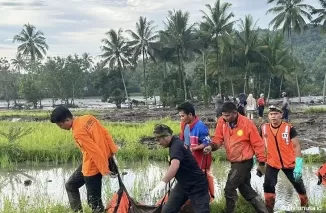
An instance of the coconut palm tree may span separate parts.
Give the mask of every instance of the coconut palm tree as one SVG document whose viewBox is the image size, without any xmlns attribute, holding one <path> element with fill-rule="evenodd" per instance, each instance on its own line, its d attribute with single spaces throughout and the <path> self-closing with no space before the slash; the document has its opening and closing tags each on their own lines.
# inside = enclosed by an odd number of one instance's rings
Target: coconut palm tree
<svg viewBox="0 0 326 213">
<path fill-rule="evenodd" d="M 281 78 L 280 91 L 281 92 L 283 77 L 284 79 L 284 75 L 288 74 L 291 68 L 291 60 L 288 48 L 285 47 L 284 39 L 284 35 L 280 33 L 278 33 L 273 37 L 269 34 L 267 34 L 263 37 L 262 42 L 262 46 L 260 46 L 261 53 L 263 54 L 265 61 L 267 61 L 267 67 L 270 72 L 270 78 L 268 90 L 267 100 L 269 100 L 271 85 L 272 80 L 274 76 Z"/>
<path fill-rule="evenodd" d="M 49 47 L 48 46 L 46 42 L 46 38 L 44 36 L 43 32 L 36 30 L 35 26 L 28 23 L 29 24 L 25 24 L 20 34 L 14 36 L 13 41 L 14 42 L 22 43 L 22 44 L 18 46 L 17 51 L 18 52 L 27 57 L 32 61 L 30 62 L 35 62 L 36 59 L 42 59 L 44 58 Z"/>
<path fill-rule="evenodd" d="M 319 0 L 320 3 L 322 7 L 321 9 L 312 9 L 311 14 L 314 15 L 318 15 L 318 17 L 313 20 L 312 19 L 312 23 L 317 25 L 318 24 L 322 24 L 323 28 L 323 31 L 326 32 L 326 0 Z"/>
<path fill-rule="evenodd" d="M 153 26 L 154 22 L 152 21 L 147 21 L 146 17 L 144 17 L 140 16 L 139 20 L 140 21 L 136 23 L 136 31 L 134 32 L 130 30 L 126 31 L 131 35 L 133 40 L 130 42 L 133 50 L 134 55 L 134 59 L 136 62 L 138 58 L 141 54 L 142 55 L 143 67 L 144 83 L 145 95 L 145 99 L 147 99 L 147 89 L 146 68 L 146 61 L 149 55 L 155 62 L 154 54 L 152 46 L 153 42 L 155 42 L 158 37 L 157 33 L 155 31 L 156 26 Z"/>
<path fill-rule="evenodd" d="M 13 65 L 14 69 L 20 73 L 21 71 L 21 70 L 25 69 L 26 65 L 25 59 L 23 57 L 21 53 L 17 53 L 15 58 L 13 59 L 11 59 L 11 64 Z"/>
<path fill-rule="evenodd" d="M 243 55 L 244 59 L 245 72 L 244 79 L 244 88 L 243 92 L 246 93 L 250 71 L 251 71 L 251 67 L 250 66 L 252 62 L 257 62 L 261 56 L 258 50 L 258 44 L 259 46 L 258 39 L 259 41 L 258 34 L 256 24 L 258 22 L 254 22 L 253 18 L 251 15 L 247 15 L 244 20 L 240 18 L 240 23 L 239 25 L 240 31 L 235 32 L 236 38 L 239 45 L 239 47 L 237 51 L 237 54 Z"/>
<path fill-rule="evenodd" d="M 207 3 L 206 7 L 209 9 L 209 14 L 203 11 L 202 10 L 203 16 L 202 29 L 212 36 L 212 38 L 214 41 L 212 46 L 214 47 L 216 53 L 217 69 L 217 73 L 219 73 L 220 58 L 221 46 L 226 43 L 229 43 L 230 38 L 229 34 L 232 30 L 233 24 L 236 22 L 232 20 L 234 16 L 233 12 L 228 12 L 232 5 L 233 4 L 227 3 L 223 3 L 219 0 L 217 0 L 213 7 Z M 219 91 L 221 95 L 221 84 L 219 75 L 218 74 Z"/>
<path fill-rule="evenodd" d="M 165 23 L 166 27 L 166 31 L 161 31 L 163 38 L 168 44 L 168 46 L 173 47 L 178 60 L 178 65 L 179 77 L 180 85 L 183 85 L 184 99 L 187 100 L 187 95 L 186 78 L 184 72 L 184 60 L 190 57 L 190 55 L 193 51 L 193 50 L 197 48 L 197 41 L 194 32 L 194 24 L 190 25 L 189 20 L 190 16 L 188 12 L 182 12 L 181 10 L 175 11 L 168 11 L 169 14 L 167 18 L 167 23 Z"/>
<path fill-rule="evenodd" d="M 106 33 L 107 38 L 102 39 L 102 43 L 104 44 L 101 48 L 103 54 L 99 56 L 103 58 L 103 63 L 109 66 L 109 68 L 116 68 L 120 71 L 127 101 L 129 102 L 129 100 L 126 86 L 124 78 L 123 72 L 127 67 L 132 65 L 132 57 L 133 57 L 130 45 L 129 44 L 126 39 L 122 36 L 122 28 L 117 31 L 116 31 L 112 29 Z"/>
<path fill-rule="evenodd" d="M 272 8 L 267 11 L 267 14 L 272 13 L 276 14 L 276 16 L 270 23 L 270 27 L 272 24 L 274 29 L 282 28 L 283 33 L 287 33 L 288 38 L 290 41 L 291 50 L 292 64 L 295 66 L 293 55 L 292 32 L 301 33 L 307 28 L 307 24 L 304 18 L 312 20 L 312 15 L 307 11 L 315 9 L 311 5 L 303 4 L 304 0 L 269 0 L 268 3 L 276 2 L 276 7 Z M 300 92 L 298 87 L 299 102 L 301 102 Z M 291 68 L 294 70 L 296 67 Z"/>
</svg>

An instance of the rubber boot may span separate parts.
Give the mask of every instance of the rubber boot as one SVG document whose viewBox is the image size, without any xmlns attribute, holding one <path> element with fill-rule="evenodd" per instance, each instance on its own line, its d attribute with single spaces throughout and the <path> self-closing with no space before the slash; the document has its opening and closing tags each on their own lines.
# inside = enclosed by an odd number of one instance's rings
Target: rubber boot
<svg viewBox="0 0 326 213">
<path fill-rule="evenodd" d="M 226 206 L 225 213 L 235 213 L 235 209 L 236 199 L 230 198 L 226 198 Z"/>
<path fill-rule="evenodd" d="M 67 189 L 68 198 L 70 205 L 71 208 L 73 212 L 77 212 L 82 213 L 83 211 L 82 205 L 81 202 L 80 195 L 79 191 L 68 191 Z"/>
<path fill-rule="evenodd" d="M 265 204 L 267 209 L 269 213 L 273 213 L 274 212 L 275 198 L 276 197 L 275 193 L 264 193 L 265 200 Z"/>
<path fill-rule="evenodd" d="M 308 198 L 306 194 L 299 194 L 300 203 L 301 207 L 309 207 L 309 202 Z M 307 210 L 304 210 L 305 213 L 309 213 L 311 211 Z"/>
<path fill-rule="evenodd" d="M 249 201 L 256 211 L 258 213 L 269 213 L 266 206 L 265 206 L 264 202 L 260 197 L 259 195 L 257 196 L 251 200 Z"/>
<path fill-rule="evenodd" d="M 305 194 L 299 194 L 300 201 L 301 207 L 308 207 L 309 206 L 308 199 L 307 195 Z"/>
</svg>

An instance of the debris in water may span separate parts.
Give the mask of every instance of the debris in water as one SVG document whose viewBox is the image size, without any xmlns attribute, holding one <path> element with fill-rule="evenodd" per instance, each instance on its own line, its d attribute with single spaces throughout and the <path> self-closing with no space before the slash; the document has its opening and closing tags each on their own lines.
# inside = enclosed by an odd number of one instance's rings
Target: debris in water
<svg viewBox="0 0 326 213">
<path fill-rule="evenodd" d="M 122 175 L 127 175 L 129 173 L 127 172 L 122 172 Z"/>
<path fill-rule="evenodd" d="M 48 180 L 47 182 L 52 182 L 52 180 Z"/>
<path fill-rule="evenodd" d="M 25 180 L 24 183 L 25 186 L 30 186 L 32 183 L 32 181 L 30 180 Z"/>
</svg>

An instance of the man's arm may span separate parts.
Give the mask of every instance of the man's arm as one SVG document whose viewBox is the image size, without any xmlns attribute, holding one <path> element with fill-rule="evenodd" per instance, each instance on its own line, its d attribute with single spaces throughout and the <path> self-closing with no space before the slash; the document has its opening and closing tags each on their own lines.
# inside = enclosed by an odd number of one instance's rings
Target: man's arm
<svg viewBox="0 0 326 213">
<path fill-rule="evenodd" d="M 265 145 L 263 140 L 260 136 L 258 130 L 254 124 L 251 125 L 250 138 L 250 143 L 260 164 L 264 164 L 266 162 Z"/>
<path fill-rule="evenodd" d="M 166 183 L 167 183 L 174 177 L 175 177 L 176 174 L 180 166 L 180 161 L 177 159 L 173 159 L 171 162 L 171 164 L 163 179 L 161 180 L 164 181 Z"/>
<path fill-rule="evenodd" d="M 108 159 L 103 156 L 102 151 L 98 146 L 92 139 L 88 134 L 86 129 L 84 128 L 77 131 L 74 135 L 75 140 L 80 144 L 81 148 L 89 154 L 97 167 L 102 175 L 105 175 L 109 173 L 108 163 Z"/>
<path fill-rule="evenodd" d="M 221 147 L 223 144 L 224 139 L 223 132 L 223 127 L 225 124 L 223 122 L 222 118 L 220 118 L 217 123 L 215 130 L 215 132 L 214 137 L 212 141 L 209 145 L 212 147 L 212 151 L 214 151 Z"/>
<path fill-rule="evenodd" d="M 201 144 L 196 147 L 192 148 L 192 150 L 202 150 L 207 146 L 208 146 L 211 141 L 209 133 L 209 130 L 207 126 L 205 125 L 204 124 L 199 133 L 199 141 L 201 141 Z"/>
<path fill-rule="evenodd" d="M 301 148 L 298 138 L 299 137 L 295 137 L 291 139 L 293 144 L 293 146 L 295 150 L 296 157 L 302 157 Z"/>
</svg>

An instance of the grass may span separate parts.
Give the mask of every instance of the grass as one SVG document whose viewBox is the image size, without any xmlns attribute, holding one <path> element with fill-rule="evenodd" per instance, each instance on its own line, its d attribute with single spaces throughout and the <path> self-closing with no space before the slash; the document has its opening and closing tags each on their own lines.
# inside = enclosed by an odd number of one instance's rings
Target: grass
<svg viewBox="0 0 326 213">
<path fill-rule="evenodd" d="M 326 113 L 326 106 L 311 106 L 307 108 L 303 111 L 306 113 Z"/>
<path fill-rule="evenodd" d="M 79 149 L 75 146 L 71 132 L 62 130 L 55 125 L 49 122 L 18 122 L 0 121 L 0 167 L 5 168 L 11 168 L 20 162 L 24 162 L 28 164 L 36 164 L 39 162 L 50 162 L 55 164 L 80 161 L 81 155 Z M 150 149 L 145 145 L 139 142 L 140 138 L 144 136 L 152 136 L 152 130 L 155 124 L 162 123 L 169 125 L 173 130 L 175 134 L 179 134 L 179 122 L 167 119 L 153 121 L 148 121 L 142 124 L 116 123 L 102 122 L 112 135 L 116 142 L 120 147 L 118 158 L 128 161 L 153 159 L 154 160 L 166 160 L 168 155 L 168 149 L 159 148 L 157 149 Z M 321 162 L 325 161 L 325 155 L 316 155 L 312 156 L 305 156 L 307 162 Z M 213 155 L 215 161 L 222 161 L 226 160 L 226 152 L 222 149 L 217 151 Z M 24 131 L 28 133 L 20 135 L 18 135 Z"/>
<path fill-rule="evenodd" d="M 17 204 L 14 204 L 5 198 L 3 207 L 1 212 L 4 213 L 60 213 L 64 212 L 68 213 L 72 213 L 67 205 L 56 203 L 43 199 L 45 198 L 40 199 L 31 206 L 27 197 L 22 197 Z M 236 213 L 242 213 L 255 212 L 252 206 L 240 195 L 236 205 Z M 225 206 L 225 199 L 221 199 L 216 201 L 216 200 L 211 203 L 210 208 L 211 212 L 224 212 Z M 321 212 L 326 212 L 326 198 L 324 198 L 321 205 L 310 205 L 310 207 L 317 207 L 321 208 Z M 84 203 L 84 213 L 91 213 L 91 209 Z"/>
<path fill-rule="evenodd" d="M 5 168 L 9 168 L 14 167 L 16 163 L 23 162 L 34 164 L 40 162 L 50 162 L 56 164 L 70 162 L 75 162 L 80 160 L 80 150 L 75 146 L 71 132 L 62 130 L 55 125 L 49 122 L 17 122 L 1 121 L 0 124 L 0 167 Z M 159 160 L 166 160 L 168 155 L 168 149 L 159 148 L 151 150 L 145 145 L 139 142 L 139 139 L 144 136 L 152 136 L 152 132 L 153 128 L 156 123 L 163 123 L 169 125 L 177 135 L 179 132 L 179 123 L 166 119 L 156 121 L 151 121 L 141 124 L 115 123 L 103 122 L 104 126 L 109 130 L 116 142 L 120 147 L 118 157 L 123 160 L 146 160 L 150 159 Z M 16 139 L 14 133 L 10 136 L 8 135 L 17 128 L 21 130 L 28 129 L 31 133 Z M 225 155 L 223 151 L 214 153 L 215 159 L 221 160 L 225 159 Z M 1 135 L 5 134 L 8 136 Z"/>
<path fill-rule="evenodd" d="M 18 118 L 36 118 L 49 119 L 51 114 L 52 110 L 0 110 L 0 118 L 9 118 L 13 117 Z M 84 110 L 80 110 L 77 108 L 75 109 L 71 109 L 76 116 L 88 114 L 91 114 L 95 116 L 100 114 L 101 111 L 99 110 L 88 110 L 82 109 Z"/>
</svg>

